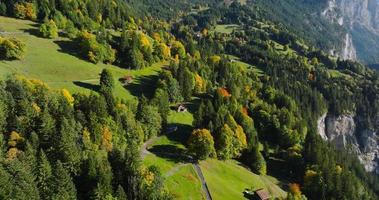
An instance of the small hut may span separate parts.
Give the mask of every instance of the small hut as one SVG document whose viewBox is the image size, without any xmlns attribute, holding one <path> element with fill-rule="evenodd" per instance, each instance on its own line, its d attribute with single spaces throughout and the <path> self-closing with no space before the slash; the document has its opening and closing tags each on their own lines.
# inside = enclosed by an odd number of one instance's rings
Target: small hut
<svg viewBox="0 0 379 200">
<path fill-rule="evenodd" d="M 121 78 L 120 79 L 121 83 L 124 83 L 122 84 L 127 85 L 133 82 L 133 77 L 129 75 L 127 75 Z"/>
<path fill-rule="evenodd" d="M 177 112 L 187 112 L 187 108 L 182 104 L 181 103 L 178 107 Z"/>
<path fill-rule="evenodd" d="M 254 199 L 259 200 L 269 200 L 271 197 L 268 191 L 267 191 L 263 189 L 258 189 L 260 190 L 256 190 L 254 193 Z"/>
</svg>

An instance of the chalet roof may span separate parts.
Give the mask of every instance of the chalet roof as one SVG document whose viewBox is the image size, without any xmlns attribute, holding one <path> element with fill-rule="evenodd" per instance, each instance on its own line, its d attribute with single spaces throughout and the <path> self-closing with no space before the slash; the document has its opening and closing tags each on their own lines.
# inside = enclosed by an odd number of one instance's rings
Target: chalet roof
<svg viewBox="0 0 379 200">
<path fill-rule="evenodd" d="M 258 196 L 260 200 L 266 200 L 270 199 L 270 194 L 268 193 L 269 192 L 263 189 L 258 189 L 260 190 L 256 190 L 255 192 L 257 196 Z"/>
</svg>

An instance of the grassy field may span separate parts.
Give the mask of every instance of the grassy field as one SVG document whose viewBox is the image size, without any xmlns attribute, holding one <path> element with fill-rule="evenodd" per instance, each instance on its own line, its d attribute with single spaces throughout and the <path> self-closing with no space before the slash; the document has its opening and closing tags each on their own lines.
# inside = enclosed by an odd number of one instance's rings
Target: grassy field
<svg viewBox="0 0 379 200">
<path fill-rule="evenodd" d="M 162 65 L 167 63 L 159 63 L 145 69 L 136 71 L 123 69 L 117 66 L 101 64 L 93 64 L 82 59 L 76 54 L 77 48 L 74 43 L 65 38 L 60 37 L 56 39 L 46 39 L 38 37 L 38 28 L 36 23 L 29 21 L 3 17 L 0 17 L 0 35 L 7 37 L 15 37 L 26 43 L 27 52 L 24 58 L 18 61 L 0 61 L 0 77 L 4 77 L 10 74 L 17 73 L 25 76 L 29 78 L 39 79 L 48 84 L 51 88 L 56 89 L 65 88 L 72 92 L 81 92 L 88 93 L 92 91 L 96 91 L 101 70 L 108 67 L 113 73 L 115 78 L 117 79 L 125 75 L 133 75 L 136 81 L 126 89 L 117 81 L 115 92 L 118 97 L 129 99 L 133 99 L 143 93 L 150 93 L 149 89 L 146 90 L 138 85 L 142 84 L 151 84 L 156 76 Z"/>
<path fill-rule="evenodd" d="M 239 65 L 247 70 L 251 70 L 259 76 L 261 76 L 265 73 L 263 71 L 255 66 L 249 64 L 241 61 L 240 58 L 237 57 L 232 55 L 226 55 L 228 59 L 230 59 L 234 60 L 234 62 L 238 65 Z"/>
<path fill-rule="evenodd" d="M 286 193 L 280 188 L 277 186 L 278 182 L 275 178 L 266 176 L 260 176 L 253 173 L 241 166 L 239 164 L 237 161 L 220 161 L 212 159 L 210 159 L 201 162 L 201 168 L 206 179 L 209 188 L 213 198 L 219 200 L 228 200 L 245 199 L 242 192 L 246 189 L 257 189 L 264 188 L 268 190 L 273 197 L 285 196 Z"/>
<path fill-rule="evenodd" d="M 238 30 L 240 27 L 239 25 L 235 24 L 227 24 L 223 25 L 216 25 L 215 29 L 214 31 L 216 32 L 228 34 L 232 33 L 234 30 Z"/>
</svg>

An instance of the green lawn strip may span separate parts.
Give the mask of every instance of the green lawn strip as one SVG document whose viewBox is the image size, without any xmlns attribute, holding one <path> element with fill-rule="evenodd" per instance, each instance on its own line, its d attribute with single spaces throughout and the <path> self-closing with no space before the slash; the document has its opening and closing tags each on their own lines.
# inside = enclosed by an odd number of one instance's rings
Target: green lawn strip
<svg viewBox="0 0 379 200">
<path fill-rule="evenodd" d="M 200 165 L 211 193 L 213 199 L 224 200 L 246 199 L 243 196 L 243 191 L 246 189 L 257 189 L 264 188 L 268 190 L 270 188 L 274 188 L 279 191 L 274 190 L 275 194 L 279 193 L 280 188 L 272 187 L 276 184 L 268 181 L 271 179 L 266 179 L 262 180 L 262 177 L 251 172 L 245 168 L 241 166 L 238 162 L 233 160 L 227 161 L 221 161 L 213 159 L 209 159 L 201 162 Z"/>
<path fill-rule="evenodd" d="M 234 30 L 238 30 L 240 27 L 239 25 L 235 24 L 219 24 L 218 26 L 217 24 L 214 30 L 214 32 L 229 34 L 233 32 Z"/>
<path fill-rule="evenodd" d="M 259 76 L 261 76 L 265 73 L 263 71 L 255 66 L 249 64 L 240 60 L 241 59 L 233 55 L 226 54 L 224 55 L 228 57 L 227 58 L 231 60 L 238 65 L 239 65 L 245 69 L 248 70 L 250 69 L 251 70 L 256 74 Z"/>
<path fill-rule="evenodd" d="M 191 164 L 187 164 L 179 169 L 177 172 L 172 175 L 168 177 L 166 177 L 165 184 L 169 191 L 174 195 L 175 199 L 198 200 L 205 199 L 202 189 L 201 183 L 196 173 Z"/>
</svg>

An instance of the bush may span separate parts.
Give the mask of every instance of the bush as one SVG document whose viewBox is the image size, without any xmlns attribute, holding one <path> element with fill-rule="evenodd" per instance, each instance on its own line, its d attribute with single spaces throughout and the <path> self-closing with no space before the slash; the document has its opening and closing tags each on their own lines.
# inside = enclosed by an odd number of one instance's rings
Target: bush
<svg viewBox="0 0 379 200">
<path fill-rule="evenodd" d="M 22 19 L 25 19 L 34 20 L 37 18 L 36 13 L 35 7 L 33 3 L 23 2 L 25 3 L 16 3 L 14 6 L 14 13 L 15 17 Z"/>
<path fill-rule="evenodd" d="M 42 36 L 46 38 L 57 38 L 58 36 L 58 29 L 54 21 L 52 20 L 50 20 L 41 25 L 39 30 Z"/>
<path fill-rule="evenodd" d="M 97 63 L 101 62 L 108 63 L 113 63 L 115 60 L 115 50 L 111 48 L 112 47 L 108 44 L 104 44 L 100 43 L 96 40 L 96 36 L 86 31 L 80 32 L 77 38 L 78 43 L 81 47 L 83 56 L 87 58 L 90 62 Z"/>
<path fill-rule="evenodd" d="M 26 51 L 25 44 L 19 40 L 15 38 L 6 38 L 0 37 L 0 59 L 10 60 L 17 59 L 21 59 L 25 52 Z"/>
<path fill-rule="evenodd" d="M 210 156 L 214 156 L 215 154 L 214 144 L 214 140 L 209 130 L 205 129 L 199 129 L 193 131 L 188 141 L 189 151 L 194 154 L 197 159 L 203 160 L 209 157 Z"/>
</svg>

